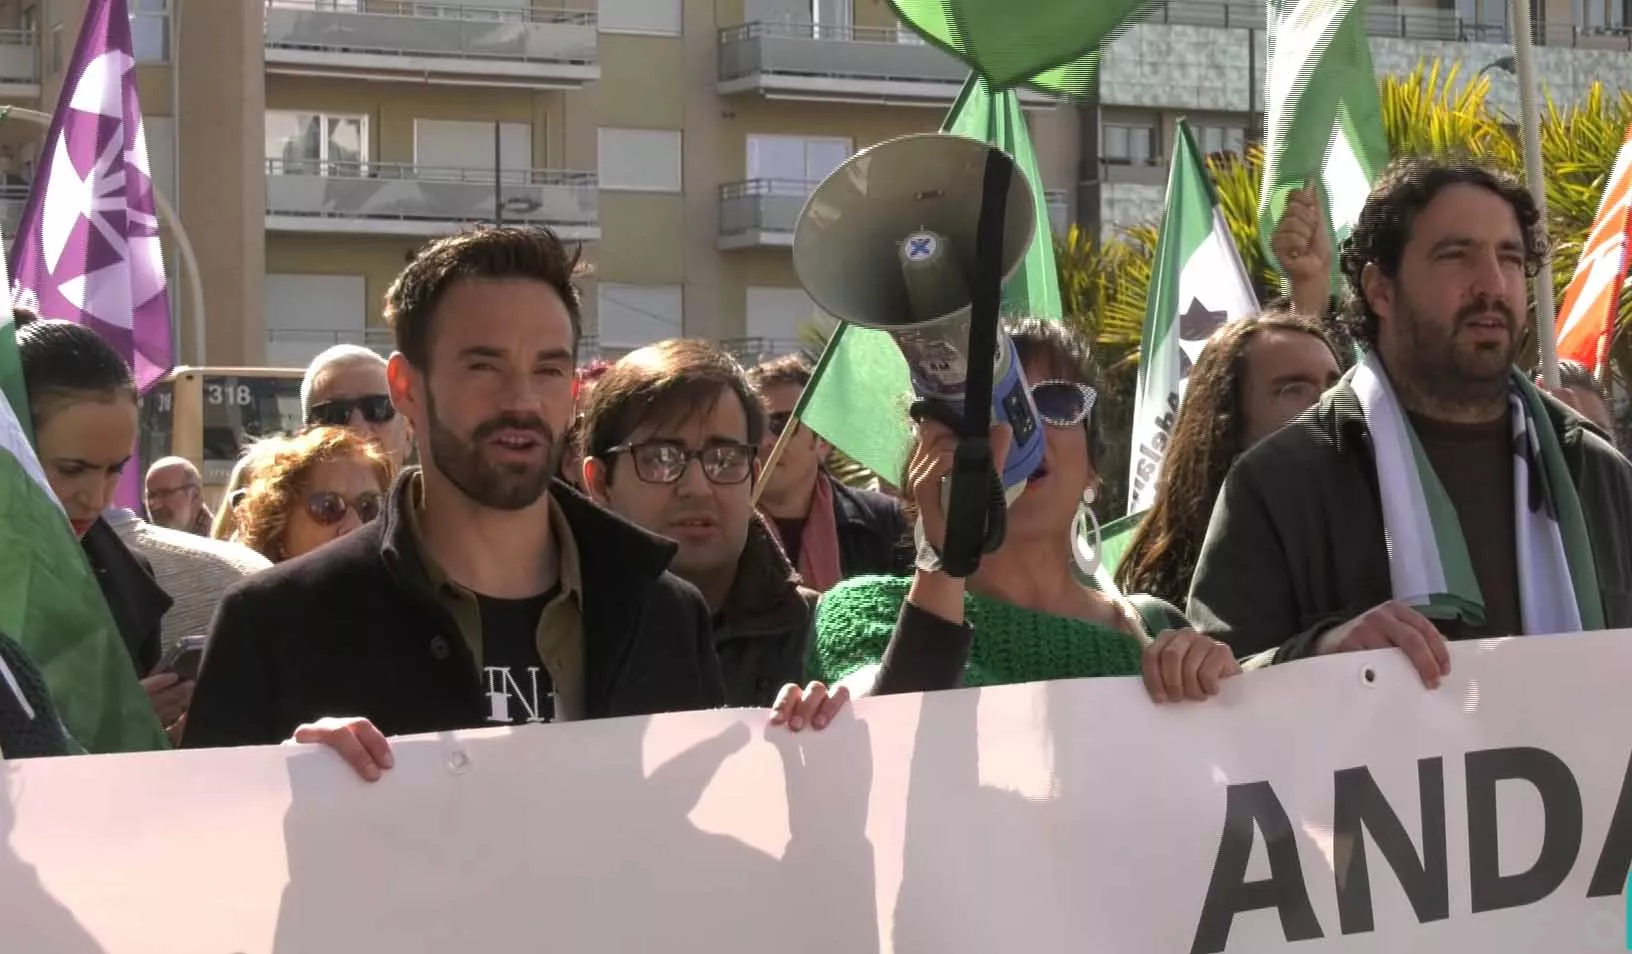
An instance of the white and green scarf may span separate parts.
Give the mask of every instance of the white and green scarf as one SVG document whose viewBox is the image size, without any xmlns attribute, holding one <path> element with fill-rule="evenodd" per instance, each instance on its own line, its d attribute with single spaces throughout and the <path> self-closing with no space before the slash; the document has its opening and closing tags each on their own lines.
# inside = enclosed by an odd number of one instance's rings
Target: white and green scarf
<svg viewBox="0 0 1632 954">
<path fill-rule="evenodd" d="M 1463 537 L 1457 513 L 1402 410 L 1376 353 L 1371 353 L 1350 372 L 1350 384 L 1357 397 L 1371 438 L 1378 478 L 1394 599 L 1416 608 L 1430 619 L 1460 618 L 1473 626 L 1484 623 L 1484 602 Z M 1536 386 L 1515 369 L 1510 397 L 1514 453 L 1517 561 L 1522 619 L 1526 635 L 1570 633 L 1603 629 L 1604 615 L 1593 556 L 1582 507 L 1556 434 Z"/>
</svg>

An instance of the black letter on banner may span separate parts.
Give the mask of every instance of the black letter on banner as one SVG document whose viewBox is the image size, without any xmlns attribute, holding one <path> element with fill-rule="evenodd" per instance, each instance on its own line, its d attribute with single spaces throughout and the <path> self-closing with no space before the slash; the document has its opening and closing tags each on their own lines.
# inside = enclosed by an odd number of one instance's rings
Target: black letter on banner
<svg viewBox="0 0 1632 954">
<path fill-rule="evenodd" d="M 1346 935 L 1373 931 L 1375 927 L 1365 840 L 1368 833 L 1403 888 L 1421 924 L 1449 917 L 1447 841 L 1442 760 L 1438 757 L 1419 760 L 1419 796 L 1423 843 L 1420 862 L 1411 840 L 1399 818 L 1380 791 L 1367 766 L 1340 770 L 1334 776 L 1334 871 L 1341 932 Z"/>
<path fill-rule="evenodd" d="M 1602 851 L 1590 882 L 1587 897 L 1619 896 L 1625 888 L 1629 871 L 1632 867 L 1632 761 L 1629 761 Z"/>
<path fill-rule="evenodd" d="M 1583 808 L 1579 790 L 1567 765 L 1555 755 L 1539 748 L 1523 747 L 1470 752 L 1465 759 L 1471 901 L 1472 913 L 1522 906 L 1546 898 L 1564 882 L 1578 855 L 1583 834 Z M 1530 869 L 1510 876 L 1499 873 L 1499 829 L 1496 784 L 1507 779 L 1527 781 L 1540 793 L 1543 809 L 1543 840 L 1539 856 Z"/>
<path fill-rule="evenodd" d="M 1190 954 L 1217 954 L 1224 951 L 1235 916 L 1243 911 L 1277 907 L 1286 941 L 1315 940 L 1323 936 L 1304 881 L 1294 833 L 1288 817 L 1269 781 L 1230 785 L 1227 790 L 1226 817 L 1213 872 Z M 1245 882 L 1255 828 L 1264 832 L 1271 877 L 1264 881 Z"/>
</svg>

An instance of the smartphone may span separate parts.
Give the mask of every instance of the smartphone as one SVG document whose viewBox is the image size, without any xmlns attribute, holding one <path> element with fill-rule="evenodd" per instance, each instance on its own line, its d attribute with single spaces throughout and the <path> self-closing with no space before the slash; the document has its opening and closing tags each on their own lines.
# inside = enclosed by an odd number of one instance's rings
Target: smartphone
<svg viewBox="0 0 1632 954">
<path fill-rule="evenodd" d="M 196 680 L 208 638 L 206 635 L 195 635 L 181 638 L 167 650 L 154 670 L 154 674 L 175 673 L 182 681 L 192 681 Z"/>
</svg>

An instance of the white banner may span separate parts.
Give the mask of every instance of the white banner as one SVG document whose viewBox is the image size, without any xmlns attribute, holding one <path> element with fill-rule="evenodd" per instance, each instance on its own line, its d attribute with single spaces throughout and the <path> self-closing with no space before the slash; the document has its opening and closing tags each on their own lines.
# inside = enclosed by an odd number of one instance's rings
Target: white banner
<svg viewBox="0 0 1632 954">
<path fill-rule="evenodd" d="M 1 769 L 10 798 L 0 802 L 0 949 L 21 954 L 293 954 L 541 950 L 679 954 L 1031 952 L 1580 952 L 1624 950 L 1623 888 L 1632 851 L 1632 799 L 1624 792 L 1632 737 L 1632 632 L 1460 644 L 1443 688 L 1427 691 L 1397 652 L 1337 656 L 1244 675 L 1210 703 L 1156 707 L 1136 679 L 1101 679 L 864 700 L 825 734 L 767 729 L 763 712 L 718 712 L 399 739 L 396 766 L 379 784 L 361 783 L 328 751 L 272 748 L 14 762 Z"/>
</svg>

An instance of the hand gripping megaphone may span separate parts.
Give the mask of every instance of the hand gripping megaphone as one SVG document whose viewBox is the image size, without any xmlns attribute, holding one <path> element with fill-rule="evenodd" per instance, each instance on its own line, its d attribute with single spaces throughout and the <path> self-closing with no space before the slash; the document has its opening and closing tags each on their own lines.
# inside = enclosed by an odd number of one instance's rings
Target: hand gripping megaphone
<svg viewBox="0 0 1632 954">
<path fill-rule="evenodd" d="M 988 162 L 1000 159 L 1010 167 L 1002 224 L 1001 276 L 1007 280 L 1021 264 L 1036 231 L 1034 196 L 1025 175 L 1004 152 L 980 141 L 949 134 L 916 134 L 889 140 L 860 151 L 827 177 L 810 196 L 794 229 L 793 260 L 797 277 L 814 302 L 828 314 L 859 326 L 888 332 L 904 355 L 917 396 L 962 414 L 972 346 L 970 335 L 977 240 Z M 991 420 L 1012 427 L 1012 441 L 1001 476 L 1005 499 L 1012 504 L 1042 461 L 1044 446 L 1040 422 L 1012 343 L 998 330 L 992 379 Z"/>
</svg>

